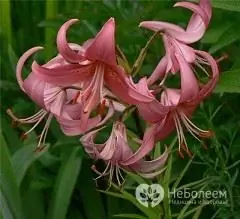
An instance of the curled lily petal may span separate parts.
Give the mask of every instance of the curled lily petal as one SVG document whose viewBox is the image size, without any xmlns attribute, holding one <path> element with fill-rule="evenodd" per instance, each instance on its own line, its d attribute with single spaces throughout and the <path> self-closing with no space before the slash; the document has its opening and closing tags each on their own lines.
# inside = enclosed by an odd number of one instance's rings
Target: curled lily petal
<svg viewBox="0 0 240 219">
<path fill-rule="evenodd" d="M 36 52 L 43 49 L 43 47 L 34 47 L 28 50 L 22 55 L 18 61 L 16 69 L 16 75 L 18 83 L 21 89 L 25 92 L 24 88 L 23 87 L 23 83 L 22 72 L 23 66 L 28 58 L 34 54 Z"/>
<path fill-rule="evenodd" d="M 181 95 L 180 102 L 184 102 L 186 101 L 195 99 L 197 97 L 199 90 L 199 88 L 198 83 L 194 74 L 189 64 L 184 60 L 180 54 L 176 54 L 176 57 L 179 63 L 180 68 L 181 80 Z"/>
<path fill-rule="evenodd" d="M 200 90 L 199 95 L 199 99 L 201 99 L 201 100 L 205 98 L 211 94 L 211 93 L 215 87 L 217 82 L 219 78 L 219 69 L 217 63 L 213 57 L 208 53 L 203 51 L 196 50 L 195 52 L 199 55 L 203 57 L 209 64 L 211 68 L 212 73 L 211 78 L 208 83 L 204 85 L 202 89 Z"/>
<path fill-rule="evenodd" d="M 163 167 L 166 162 L 166 161 L 168 157 L 168 150 L 166 147 L 165 150 L 163 154 L 157 158 L 153 160 L 149 161 L 142 161 L 140 162 L 140 166 L 138 170 L 140 172 L 145 173 L 153 171 L 157 169 L 159 169 Z"/>
<path fill-rule="evenodd" d="M 165 55 L 160 61 L 157 66 L 153 72 L 147 80 L 147 84 L 150 85 L 151 85 L 157 81 L 159 79 L 163 78 L 166 72 L 167 66 L 167 58 Z"/>
<path fill-rule="evenodd" d="M 198 5 L 194 3 L 188 2 L 178 2 L 173 6 L 176 7 L 181 7 L 186 8 L 191 10 L 199 16 L 200 16 L 206 27 L 208 24 L 208 20 L 209 22 L 208 16 L 202 8 Z"/>
<path fill-rule="evenodd" d="M 124 165 L 130 165 L 135 163 L 140 160 L 145 156 L 153 149 L 155 142 L 155 135 L 156 127 L 155 125 L 151 125 L 146 131 L 144 135 L 143 141 L 142 144 L 136 152 L 126 160 L 123 162 L 121 163 Z"/>
<path fill-rule="evenodd" d="M 71 19 L 62 25 L 57 35 L 57 46 L 60 54 L 68 61 L 73 63 L 77 63 L 83 59 L 83 56 L 78 53 L 80 52 L 77 52 L 70 48 L 70 47 L 66 39 L 66 33 L 69 27 L 75 23 L 78 22 L 78 19 Z"/>
</svg>

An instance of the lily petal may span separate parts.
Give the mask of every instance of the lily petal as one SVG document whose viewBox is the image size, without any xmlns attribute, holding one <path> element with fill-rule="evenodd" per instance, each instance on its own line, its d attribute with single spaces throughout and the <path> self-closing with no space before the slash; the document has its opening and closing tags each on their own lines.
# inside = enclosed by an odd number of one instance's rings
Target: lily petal
<svg viewBox="0 0 240 219">
<path fill-rule="evenodd" d="M 52 84 L 63 85 L 71 85 L 81 81 L 89 77 L 91 66 L 82 66 L 78 64 L 70 64 L 62 66 L 57 66 L 53 68 L 49 68 L 42 66 L 40 66 L 35 60 L 32 65 L 32 71 L 38 75 L 38 77 L 47 82 Z"/>
<path fill-rule="evenodd" d="M 22 74 L 23 66 L 28 58 L 34 54 L 36 52 L 43 49 L 43 47 L 34 47 L 28 50 L 22 55 L 18 61 L 16 69 L 16 77 L 19 85 L 21 89 L 25 92 L 24 88 L 23 87 L 23 81 Z"/>
<path fill-rule="evenodd" d="M 176 57 L 179 63 L 180 68 L 181 80 L 181 95 L 180 102 L 184 102 L 195 99 L 197 97 L 199 90 L 199 88 L 197 80 L 189 64 L 185 61 L 181 55 L 176 53 Z"/>
<path fill-rule="evenodd" d="M 70 48 L 68 43 L 66 39 L 66 33 L 70 26 L 79 21 L 77 20 L 79 19 L 71 19 L 63 24 L 59 30 L 58 34 L 57 35 L 57 46 L 60 54 L 68 61 L 73 63 L 77 63 L 84 59 L 82 55 L 79 54 L 79 51 L 77 52 Z M 83 52 L 82 50 L 81 52 Z"/>
<path fill-rule="evenodd" d="M 104 25 L 93 41 L 88 47 L 86 50 L 85 55 L 88 59 L 96 61 L 97 60 L 109 65 L 115 66 L 117 65 L 115 51 L 115 23 L 114 18 L 110 18 Z"/>
<path fill-rule="evenodd" d="M 157 126 L 153 125 L 149 127 L 145 132 L 142 144 L 136 152 L 126 160 L 121 163 L 123 165 L 127 165 L 125 166 L 131 165 L 139 161 L 140 160 L 150 152 L 153 148 L 155 144 L 155 135 L 156 127 Z"/>
</svg>

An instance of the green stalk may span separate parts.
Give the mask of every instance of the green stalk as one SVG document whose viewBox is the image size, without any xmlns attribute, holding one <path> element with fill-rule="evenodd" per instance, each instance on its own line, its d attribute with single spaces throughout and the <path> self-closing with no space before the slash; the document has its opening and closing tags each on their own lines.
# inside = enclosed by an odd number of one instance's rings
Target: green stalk
<svg viewBox="0 0 240 219">
<path fill-rule="evenodd" d="M 187 171 L 194 158 L 194 157 L 191 159 L 190 159 L 185 167 L 182 171 L 181 173 L 175 182 L 173 186 L 173 188 L 177 188 L 177 187 L 185 174 Z"/>
<path fill-rule="evenodd" d="M 135 76 L 136 76 L 139 71 L 140 70 L 144 60 L 147 53 L 147 49 L 148 49 L 150 45 L 155 39 L 159 34 L 159 32 L 157 32 L 153 34 L 149 39 L 144 47 L 145 48 L 142 48 L 138 57 L 132 67 L 130 75 Z"/>
<path fill-rule="evenodd" d="M 0 5 L 1 23 L 1 31 L 2 33 L 6 38 L 9 44 L 13 43 L 12 42 L 12 37 L 11 16 L 11 4 L 10 0 L 2 0 L 1 2 L 0 0 Z"/>
<path fill-rule="evenodd" d="M 46 60 L 50 58 L 53 54 L 51 53 L 53 52 L 55 47 L 54 45 L 55 41 L 56 31 L 51 28 L 46 28 L 45 31 L 45 56 Z M 52 19 L 56 18 L 58 9 L 58 1 L 50 0 L 46 0 L 46 8 L 45 6 L 46 14 L 46 20 Z"/>
<path fill-rule="evenodd" d="M 170 205 L 168 191 L 169 193 L 169 185 L 171 177 L 172 167 L 172 159 L 173 161 L 172 153 L 172 149 L 176 142 L 177 138 L 175 137 L 172 142 L 169 149 L 170 150 L 169 155 L 168 161 L 164 178 L 163 183 L 164 192 L 165 194 L 163 202 L 164 214 L 165 212 L 164 218 L 167 219 L 172 219 L 171 212 L 171 210 Z"/>
</svg>

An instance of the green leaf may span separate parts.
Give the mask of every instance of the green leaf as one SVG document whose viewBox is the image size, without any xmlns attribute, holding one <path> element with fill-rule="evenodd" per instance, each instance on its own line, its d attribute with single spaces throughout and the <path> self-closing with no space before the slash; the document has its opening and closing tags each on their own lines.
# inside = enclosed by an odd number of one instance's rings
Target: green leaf
<svg viewBox="0 0 240 219">
<path fill-rule="evenodd" d="M 130 219 L 128 218 L 142 219 L 147 219 L 149 218 L 140 215 L 134 214 L 118 214 L 113 216 L 116 217 L 127 218 Z"/>
<path fill-rule="evenodd" d="M 214 53 L 218 51 L 226 46 L 227 46 L 240 39 L 240 30 L 238 22 L 237 24 L 232 25 L 230 28 L 221 35 L 215 44 L 213 44 L 209 50 L 210 53 Z"/>
<path fill-rule="evenodd" d="M 21 219 L 23 218 L 20 198 L 20 194 L 18 188 L 16 179 L 14 173 L 15 173 L 12 165 L 10 156 L 5 139 L 1 132 L 0 133 L 0 141 L 1 145 L 0 162 L 1 160 L 0 171 L 1 175 L 0 176 L 0 194 L 1 198 L 0 207 L 2 210 L 3 218 L 9 219 L 13 218 L 14 219 Z"/>
<path fill-rule="evenodd" d="M 82 158 L 79 153 L 80 149 L 79 145 L 74 147 L 68 148 L 64 148 L 65 158 L 62 160 L 62 164 L 59 170 L 51 200 L 51 201 L 48 214 L 48 218 L 51 219 L 65 219 L 67 211 L 73 191 L 74 187 L 76 183 L 81 166 L 82 160 Z"/>
<path fill-rule="evenodd" d="M 240 91 L 240 69 L 235 70 L 228 71 L 221 73 L 220 79 L 217 85 L 217 86 L 214 91 L 216 93 L 239 93 Z"/>
<path fill-rule="evenodd" d="M 157 218 L 157 216 L 154 210 L 155 209 L 147 208 L 139 203 L 136 199 L 136 197 L 129 193 L 125 190 L 121 189 L 120 192 L 121 192 L 121 196 L 124 196 L 124 200 L 125 199 L 129 201 L 133 204 L 141 211 L 147 216 L 150 218 Z M 119 190 L 119 189 L 116 185 L 112 184 L 114 188 Z"/>
<path fill-rule="evenodd" d="M 11 153 L 15 152 L 17 149 L 21 148 L 22 144 L 22 143 L 20 139 L 16 130 L 10 125 L 8 120 L 7 119 L 5 115 L 1 115 L 1 119 L 2 125 L 4 128 L 2 131 L 5 138 L 6 144 L 7 144 L 9 149 Z"/>
<path fill-rule="evenodd" d="M 212 3 L 214 8 L 219 8 L 224 10 L 235 11 L 240 12 L 240 1 L 238 0 L 213 0 Z"/>
<path fill-rule="evenodd" d="M 221 35 L 229 29 L 232 25 L 231 23 L 227 22 L 225 23 L 224 23 L 215 27 L 213 27 L 207 30 L 205 34 L 204 35 L 203 40 L 202 38 L 201 43 L 207 43 L 212 44 L 217 42 Z"/>
<path fill-rule="evenodd" d="M 45 39 L 46 49 L 45 47 L 46 60 L 50 58 L 54 54 L 52 53 L 54 50 L 55 46 L 53 42 L 54 42 L 56 35 L 56 30 L 51 28 L 46 28 L 45 31 Z M 54 18 L 57 16 L 58 5 L 58 1 L 46 0 L 46 20 Z"/>
<path fill-rule="evenodd" d="M 24 204 L 23 208 L 27 219 L 29 218 L 30 219 L 32 218 L 37 219 L 41 219 L 45 218 L 45 214 L 44 207 L 45 203 L 44 198 L 44 194 L 41 190 L 32 188 L 30 185 L 28 188 L 24 189 L 24 190 L 21 195 L 22 197 L 22 201 Z"/>
<path fill-rule="evenodd" d="M 16 152 L 14 154 L 12 158 L 12 162 L 14 169 L 18 187 L 20 187 L 22 180 L 24 177 L 28 169 L 31 165 L 33 163 L 43 154 L 44 154 L 48 147 L 44 148 L 45 149 L 40 152 L 35 152 L 36 146 L 35 144 L 31 144 L 33 145 L 28 145 L 21 148 Z"/>
<path fill-rule="evenodd" d="M 103 218 L 107 218 L 106 217 L 104 210 L 103 201 L 100 192 L 96 190 L 96 186 L 92 172 L 90 164 L 86 159 L 83 166 L 86 167 L 82 169 L 80 175 L 80 179 L 79 183 L 77 187 L 79 191 L 81 199 L 82 199 L 82 206 L 84 210 L 87 219 Z M 93 211 L 93 207 L 94 205 L 94 209 Z"/>
</svg>

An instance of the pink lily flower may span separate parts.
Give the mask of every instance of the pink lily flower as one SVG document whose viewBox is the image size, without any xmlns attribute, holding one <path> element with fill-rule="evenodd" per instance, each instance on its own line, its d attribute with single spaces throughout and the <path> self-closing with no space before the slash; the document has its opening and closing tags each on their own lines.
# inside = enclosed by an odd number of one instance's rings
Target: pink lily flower
<svg viewBox="0 0 240 219">
<path fill-rule="evenodd" d="M 141 22 L 139 26 L 142 27 L 147 28 L 154 31 L 161 31 L 165 34 L 174 38 L 181 42 L 186 44 L 193 43 L 201 39 L 207 28 L 212 15 L 212 9 L 211 5 L 210 0 L 200 0 L 198 5 L 194 3 L 188 2 L 179 2 L 174 5 L 174 7 L 181 7 L 186 8 L 192 11 L 193 11 L 193 15 L 192 15 L 185 31 L 183 28 L 173 24 L 167 22 L 155 21 L 147 21 Z"/>
<path fill-rule="evenodd" d="M 114 173 L 119 184 L 121 184 L 120 181 L 124 179 L 121 173 L 121 169 L 125 169 L 129 171 L 133 171 L 146 178 L 151 178 L 161 173 L 168 156 L 168 152 L 166 148 L 165 152 L 161 156 L 156 159 L 151 161 L 147 161 L 142 158 L 150 151 L 154 146 L 154 134 L 155 129 L 149 128 L 146 132 L 144 136 L 143 140 L 139 149 L 134 153 L 128 144 L 127 133 L 125 125 L 121 122 L 115 122 L 113 126 L 111 134 L 109 138 L 106 142 L 102 144 L 97 144 L 93 142 L 95 138 L 100 129 L 90 132 L 85 135 L 80 139 L 86 151 L 92 158 L 96 159 L 100 159 L 104 161 L 107 165 L 104 171 L 101 174 L 95 167 L 94 169 L 100 176 L 110 175 L 110 181 L 111 183 Z M 142 157 L 142 148 L 145 152 Z"/>
<path fill-rule="evenodd" d="M 112 116 L 114 112 L 112 103 L 109 103 L 109 108 L 108 113 L 104 119 L 102 120 L 101 116 L 97 116 L 88 120 L 86 127 L 79 127 L 79 122 L 81 125 L 81 120 L 79 116 L 82 107 L 81 104 L 73 104 L 71 103 L 74 99 L 77 93 L 77 91 L 73 89 L 65 89 L 64 87 L 51 84 L 46 82 L 42 80 L 32 71 L 26 79 L 22 79 L 22 72 L 23 66 L 27 59 L 34 53 L 42 49 L 42 47 L 34 47 L 23 54 L 19 60 L 17 65 L 16 72 L 17 80 L 21 89 L 35 102 L 39 105 L 42 109 L 32 116 L 25 118 L 17 118 L 14 114 L 10 109 L 6 112 L 13 118 L 14 121 L 25 124 L 34 124 L 32 128 L 29 131 L 25 132 L 23 136 L 26 136 L 32 131 L 47 117 L 45 125 L 40 136 L 37 148 L 40 149 L 44 146 L 48 130 L 53 116 L 58 120 L 63 131 L 67 135 L 78 135 L 83 133 L 89 130 L 98 125 L 102 125 Z M 68 63 L 59 55 L 44 65 L 50 69 L 57 66 L 62 65 L 67 65 Z M 77 45 L 70 44 L 71 48 L 80 49 Z"/>
<path fill-rule="evenodd" d="M 95 38 L 87 41 L 81 50 L 76 51 L 70 48 L 66 38 L 66 33 L 69 27 L 78 21 L 77 19 L 73 19 L 66 22 L 59 30 L 57 38 L 57 43 L 59 52 L 69 64 L 66 66 L 59 66 L 50 69 L 46 67 L 38 65 L 35 61 L 32 66 L 33 72 L 37 74 L 41 79 L 49 83 L 68 86 L 72 85 L 74 83 L 84 83 L 83 89 L 80 93 L 79 99 L 84 106 L 83 110 L 85 114 L 85 120 L 89 117 L 90 113 L 100 104 L 104 101 L 103 91 L 105 86 L 111 90 L 113 94 L 120 98 L 122 100 L 130 104 L 134 104 L 140 102 L 150 102 L 153 100 L 153 96 L 146 86 L 146 79 L 142 79 L 137 85 L 132 82 L 122 67 L 118 66 L 116 59 L 115 44 L 115 23 L 113 18 L 110 18 L 105 24 Z"/>
<path fill-rule="evenodd" d="M 192 114 L 195 109 L 199 104 L 203 100 L 210 95 L 216 84 L 218 80 L 219 76 L 219 72 L 217 64 L 213 57 L 206 52 L 202 51 L 195 51 L 210 65 L 212 74 L 210 80 L 206 84 L 199 86 L 196 82 L 196 78 L 192 77 L 193 73 L 189 65 L 185 61 L 181 54 L 176 54 L 176 57 L 180 66 L 180 72 L 184 72 L 184 74 L 181 74 L 181 89 L 164 88 L 161 94 L 161 100 L 159 101 L 155 100 L 152 107 L 141 104 L 138 107 L 140 113 L 145 120 L 155 123 L 157 128 L 156 133 L 156 140 L 161 140 L 168 136 L 173 130 L 177 130 L 179 145 L 179 153 L 182 157 L 181 148 L 190 155 L 190 154 L 184 134 L 183 129 L 183 125 L 198 141 L 202 137 L 210 137 L 213 133 L 210 131 L 206 131 L 199 128 L 191 122 L 189 118 Z M 168 110 L 168 113 L 165 114 L 161 113 L 157 113 L 156 108 Z M 151 114 L 150 108 L 154 109 Z"/>
</svg>

